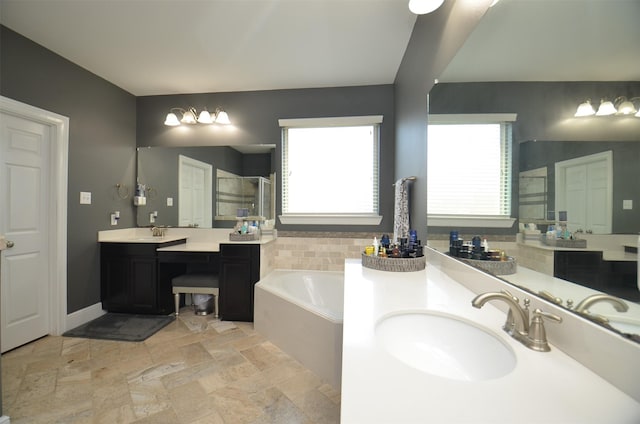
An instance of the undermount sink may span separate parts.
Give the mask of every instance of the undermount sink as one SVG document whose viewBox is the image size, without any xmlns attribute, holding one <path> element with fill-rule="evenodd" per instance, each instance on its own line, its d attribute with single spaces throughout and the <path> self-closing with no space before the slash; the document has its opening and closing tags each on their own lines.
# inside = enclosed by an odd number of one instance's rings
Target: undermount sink
<svg viewBox="0 0 640 424">
<path fill-rule="evenodd" d="M 376 325 L 376 338 L 390 355 L 409 366 L 426 373 L 454 380 L 471 381 L 479 381 L 495 379 L 510 373 L 516 365 L 515 355 L 511 348 L 495 335 L 473 323 L 462 318 L 437 312 L 412 311 L 393 314 L 382 318 Z"/>
</svg>

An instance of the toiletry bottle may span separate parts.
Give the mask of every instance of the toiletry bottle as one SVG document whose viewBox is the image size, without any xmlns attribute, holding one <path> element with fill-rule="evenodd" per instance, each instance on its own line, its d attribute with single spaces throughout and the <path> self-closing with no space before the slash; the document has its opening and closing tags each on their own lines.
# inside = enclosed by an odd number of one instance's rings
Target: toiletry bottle
<svg viewBox="0 0 640 424">
<path fill-rule="evenodd" d="M 374 237 L 373 243 L 374 249 L 373 255 L 376 256 L 378 256 L 379 252 L 379 243 L 377 237 Z"/>
</svg>

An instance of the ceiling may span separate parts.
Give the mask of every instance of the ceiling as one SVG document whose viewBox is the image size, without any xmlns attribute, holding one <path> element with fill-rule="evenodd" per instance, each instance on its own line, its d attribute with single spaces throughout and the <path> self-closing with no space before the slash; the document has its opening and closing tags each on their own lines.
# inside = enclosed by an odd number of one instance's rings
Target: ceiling
<svg viewBox="0 0 640 424">
<path fill-rule="evenodd" d="M 0 22 L 4 25 L 137 96 L 148 95 L 346 86 L 393 83 L 417 17 L 407 9 L 407 0 L 81 0 L 0 0 Z M 640 0 L 501 0 L 486 15 L 450 65 L 440 77 L 439 81 L 640 81 L 640 56 L 637 44 L 640 39 Z"/>
</svg>

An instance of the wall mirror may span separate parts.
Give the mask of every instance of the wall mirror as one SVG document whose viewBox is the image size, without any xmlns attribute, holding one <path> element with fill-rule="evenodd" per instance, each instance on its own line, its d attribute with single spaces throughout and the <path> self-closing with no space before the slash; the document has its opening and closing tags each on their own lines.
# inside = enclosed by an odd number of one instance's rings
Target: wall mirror
<svg viewBox="0 0 640 424">
<path fill-rule="evenodd" d="M 252 145 L 243 146 L 152 147 L 138 147 L 137 152 L 137 182 L 146 186 L 146 204 L 137 206 L 136 217 L 138 226 L 172 226 L 209 228 L 214 227 L 226 228 L 234 226 L 236 208 L 249 208 L 252 219 L 273 219 L 274 193 L 272 181 L 275 177 L 273 156 L 275 152 L 275 145 Z"/>
<path fill-rule="evenodd" d="M 634 48 L 626 42 L 609 44 L 600 42 L 605 35 L 602 22 L 629 22 L 628 13 L 638 13 L 638 4 L 623 2 L 615 7 L 601 2 L 587 1 L 579 8 L 575 2 L 561 1 L 542 5 L 526 1 L 503 0 L 490 10 L 442 75 L 440 81 L 429 94 L 430 114 L 518 113 L 514 129 L 512 211 L 524 223 L 534 222 L 546 230 L 547 212 L 566 207 L 567 199 L 557 199 L 558 164 L 611 152 L 611 204 L 602 212 L 610 216 L 610 229 L 603 230 L 593 224 L 582 224 L 579 228 L 606 237 L 624 239 L 624 243 L 635 247 L 640 229 L 640 212 L 637 204 L 640 200 L 640 119 L 632 116 L 593 117 L 582 121 L 573 116 L 579 103 L 589 97 L 598 106 L 600 97 L 640 96 L 640 66 L 628 73 L 621 72 L 629 65 L 628 58 Z M 611 311 L 611 317 L 621 317 L 622 323 L 611 321 L 611 329 L 640 342 L 640 290 L 637 286 L 637 254 L 629 254 L 612 266 L 624 267 L 633 278 L 626 276 L 629 310 L 623 313 L 618 312 L 609 304 L 599 305 L 598 311 Z M 435 247 L 443 251 L 443 239 L 450 230 L 457 229 L 466 234 L 509 236 L 518 232 L 518 228 L 486 230 L 482 228 L 435 228 L 429 223 L 429 231 Z M 566 25 L 559 25 L 549 16 L 567 17 L 576 28 L 589 27 L 592 39 L 568 40 L 554 32 L 553 26 L 566 31 Z M 621 296 L 617 290 L 602 288 L 597 290 L 567 280 L 556 290 L 570 293 L 575 303 L 598 291 Z M 589 71 L 598 71 L 587 76 L 581 68 L 584 64 L 578 57 L 604 60 L 606 67 L 589 67 Z M 541 288 L 506 274 L 503 279 L 538 295 Z M 519 51 L 531 56 L 540 55 L 533 64 L 517 55 Z M 510 49 L 504 40 L 513 39 L 518 48 Z M 570 71 L 567 62 L 572 62 L 577 65 Z M 554 72 L 559 69 L 567 70 L 563 75 Z M 605 61 L 603 49 L 610 55 Z M 640 36 L 636 25 L 634 35 Z M 550 45 L 559 47 L 557 52 Z"/>
</svg>

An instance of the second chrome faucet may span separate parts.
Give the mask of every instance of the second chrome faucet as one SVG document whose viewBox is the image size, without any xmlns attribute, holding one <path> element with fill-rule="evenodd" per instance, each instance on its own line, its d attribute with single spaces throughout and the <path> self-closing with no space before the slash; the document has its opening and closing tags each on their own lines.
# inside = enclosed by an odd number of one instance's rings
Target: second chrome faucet
<svg viewBox="0 0 640 424">
<path fill-rule="evenodd" d="M 499 292 L 490 292 L 478 295 L 472 301 L 472 307 L 481 308 L 487 302 L 491 300 L 500 300 L 506 303 L 509 307 L 509 312 L 505 323 L 503 329 L 515 339 L 527 347 L 533 350 L 545 352 L 550 350 L 546 337 L 546 332 L 544 327 L 543 318 L 549 319 L 556 322 L 562 322 L 561 317 L 536 309 L 533 313 L 533 318 L 529 324 L 528 299 L 525 299 L 525 309 L 520 306 L 518 299 L 505 290 Z"/>
</svg>

